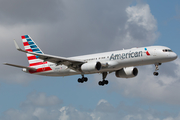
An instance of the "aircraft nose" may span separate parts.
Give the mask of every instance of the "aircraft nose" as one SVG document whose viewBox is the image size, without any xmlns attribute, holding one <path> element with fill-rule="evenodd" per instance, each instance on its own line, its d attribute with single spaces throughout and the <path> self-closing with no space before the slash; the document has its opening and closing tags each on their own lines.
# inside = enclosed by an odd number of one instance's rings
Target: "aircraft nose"
<svg viewBox="0 0 180 120">
<path fill-rule="evenodd" d="M 176 57 L 178 57 L 176 53 L 172 52 L 169 56 L 174 60 L 178 58 Z"/>
</svg>

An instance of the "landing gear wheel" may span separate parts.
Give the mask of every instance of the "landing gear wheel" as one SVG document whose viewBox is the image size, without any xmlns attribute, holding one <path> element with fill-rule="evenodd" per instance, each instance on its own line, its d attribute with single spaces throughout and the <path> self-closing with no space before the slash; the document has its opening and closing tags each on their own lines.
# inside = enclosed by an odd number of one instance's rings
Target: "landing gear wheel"
<svg viewBox="0 0 180 120">
<path fill-rule="evenodd" d="M 87 82 L 89 80 L 87 79 L 89 78 L 85 77 L 83 78 L 84 82 Z"/>
<path fill-rule="evenodd" d="M 99 81 L 99 83 L 97 83 L 101 86 L 107 85 L 109 83 L 108 80 L 102 80 L 104 81 Z"/>
<path fill-rule="evenodd" d="M 100 81 L 99 82 L 98 84 L 101 86 L 104 86 L 104 82 Z"/>
<path fill-rule="evenodd" d="M 154 72 L 153 74 L 154 76 L 158 76 L 160 74 L 158 72 Z"/>
<path fill-rule="evenodd" d="M 88 78 L 86 76 L 85 78 L 83 74 L 81 79 L 80 77 L 78 80 L 79 83 L 87 82 L 88 80 Z"/>
<path fill-rule="evenodd" d="M 84 82 L 83 79 L 79 78 L 78 81 L 79 83 L 83 83 Z"/>
<path fill-rule="evenodd" d="M 104 80 L 104 82 L 103 80 L 104 84 L 108 85 L 107 84 L 109 83 L 108 80 Z"/>
</svg>

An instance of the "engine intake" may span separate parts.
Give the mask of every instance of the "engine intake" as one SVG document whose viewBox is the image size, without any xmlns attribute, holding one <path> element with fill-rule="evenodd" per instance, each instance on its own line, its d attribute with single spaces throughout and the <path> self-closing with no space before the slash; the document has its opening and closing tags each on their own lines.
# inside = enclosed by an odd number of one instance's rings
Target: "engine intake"
<svg viewBox="0 0 180 120">
<path fill-rule="evenodd" d="M 116 77 L 123 78 L 132 78 L 137 76 L 138 74 L 138 69 L 134 67 L 126 67 L 128 68 L 123 68 L 115 72 Z"/>
<path fill-rule="evenodd" d="M 102 66 L 100 62 L 88 62 L 90 63 L 86 63 L 81 66 L 81 71 L 86 72 L 93 72 L 101 70 Z"/>
</svg>

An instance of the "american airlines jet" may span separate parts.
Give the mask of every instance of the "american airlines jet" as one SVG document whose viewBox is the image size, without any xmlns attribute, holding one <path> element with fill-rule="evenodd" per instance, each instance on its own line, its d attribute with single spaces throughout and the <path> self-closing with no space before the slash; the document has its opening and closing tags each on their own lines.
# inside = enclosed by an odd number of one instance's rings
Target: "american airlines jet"
<svg viewBox="0 0 180 120">
<path fill-rule="evenodd" d="M 68 58 L 51 55 L 45 54 L 42 51 L 32 39 L 29 35 L 25 35 L 21 37 L 23 38 L 22 39 L 25 50 L 22 50 L 17 44 L 15 40 L 14 42 L 16 47 L 18 51 L 24 52 L 28 55 L 27 56 L 29 62 L 29 66 L 13 65 L 15 64 L 3 63 L 6 65 L 10 65 L 10 66 L 22 68 L 22 71 L 27 73 L 39 75 L 50 76 L 67 76 L 81 74 L 82 77 L 78 79 L 79 84 L 80 83 L 87 82 L 88 78 L 83 75 L 88 74 L 101 73 L 102 75 L 102 80 L 97 83 L 101 86 L 107 85 L 109 80 L 105 80 L 108 73 L 116 72 L 115 73 L 116 77 L 121 78 L 132 78 L 138 75 L 138 69 L 134 66 L 139 66 L 153 64 L 155 65 L 155 71 L 153 74 L 158 77 L 158 66 L 162 64 L 163 63 L 172 61 L 176 59 L 177 58 L 177 54 L 173 52 L 170 48 L 162 46 L 153 46 L 137 48 L 115 51 L 100 53 L 87 55 L 72 57 L 68 57 Z"/>
</svg>

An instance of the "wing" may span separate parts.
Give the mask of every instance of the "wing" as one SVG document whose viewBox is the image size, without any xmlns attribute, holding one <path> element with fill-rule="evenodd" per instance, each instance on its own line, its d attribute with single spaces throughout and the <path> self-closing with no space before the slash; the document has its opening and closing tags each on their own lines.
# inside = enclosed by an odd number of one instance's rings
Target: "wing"
<svg viewBox="0 0 180 120">
<path fill-rule="evenodd" d="M 23 52 L 37 56 L 38 56 L 38 59 L 42 59 L 42 60 L 54 63 L 57 65 L 62 65 L 62 64 L 67 66 L 67 67 L 77 71 L 79 70 L 79 66 L 85 63 L 87 63 L 83 60 L 73 59 L 62 57 L 56 56 L 45 54 L 41 54 L 33 52 L 26 51 L 21 49 L 17 44 L 15 40 L 14 41 L 17 51 L 18 49 L 19 51 Z"/>
</svg>

